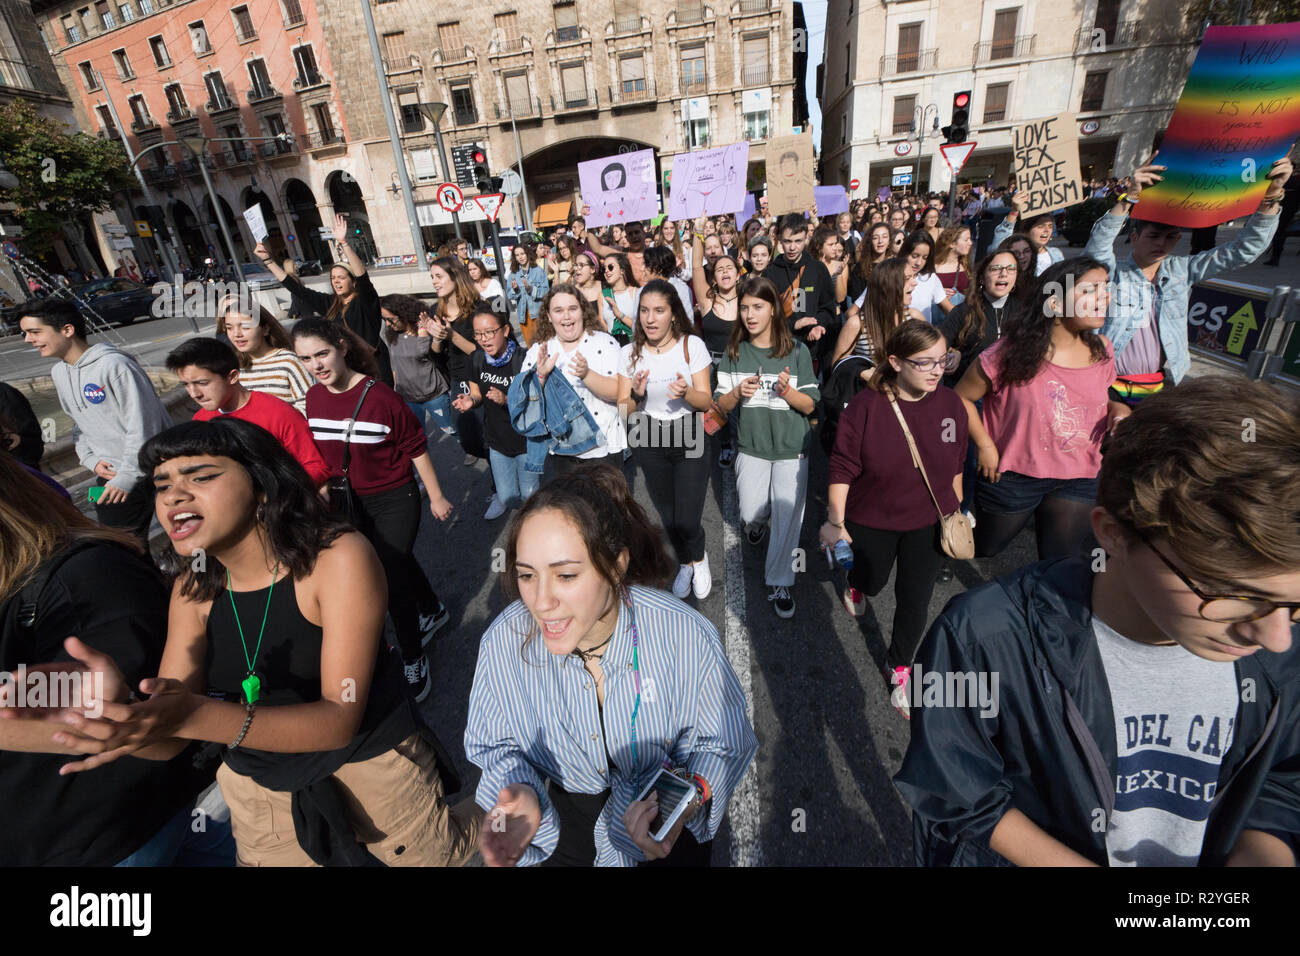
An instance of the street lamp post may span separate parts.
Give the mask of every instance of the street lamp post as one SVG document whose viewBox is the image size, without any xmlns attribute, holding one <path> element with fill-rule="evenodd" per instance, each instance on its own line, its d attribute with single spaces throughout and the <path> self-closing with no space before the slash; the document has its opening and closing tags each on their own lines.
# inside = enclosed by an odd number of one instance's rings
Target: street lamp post
<svg viewBox="0 0 1300 956">
<path fill-rule="evenodd" d="M 442 169 L 449 182 L 452 178 L 440 128 L 440 120 L 448 108 L 447 104 L 439 102 L 420 103 L 419 108 L 424 116 L 432 122 L 434 129 Z M 461 226 L 458 214 L 453 211 L 452 218 L 456 236 L 458 240 L 462 238 Z"/>
<path fill-rule="evenodd" d="M 939 108 L 937 104 L 932 103 L 922 107 L 914 107 L 914 116 L 911 130 L 918 140 L 917 168 L 918 172 L 917 177 L 918 181 L 915 185 L 919 195 L 919 173 L 926 135 L 925 125 L 927 116 L 933 111 L 931 134 L 938 132 Z M 927 185 L 930 185 L 930 179 L 927 175 Z"/>
<path fill-rule="evenodd" d="M 242 279 L 241 265 L 220 204 L 219 198 L 216 193 L 205 161 L 206 155 L 207 137 L 200 136 L 180 137 L 178 143 L 189 151 L 199 167 L 204 184 L 213 207 L 215 217 L 235 274 L 235 281 Z"/>
</svg>

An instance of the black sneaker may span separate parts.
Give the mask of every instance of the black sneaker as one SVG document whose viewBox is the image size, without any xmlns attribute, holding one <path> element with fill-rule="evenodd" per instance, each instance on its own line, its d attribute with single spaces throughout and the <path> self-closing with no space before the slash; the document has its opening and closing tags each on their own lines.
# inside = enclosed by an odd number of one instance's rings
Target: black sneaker
<svg viewBox="0 0 1300 956">
<path fill-rule="evenodd" d="M 412 661 L 403 661 L 403 673 L 409 690 L 412 694 L 415 702 L 420 703 L 426 698 L 431 690 L 431 680 L 426 657 L 422 656 Z"/>
<path fill-rule="evenodd" d="M 746 538 L 750 544 L 756 546 L 762 543 L 766 536 L 768 529 L 766 524 L 746 528 Z"/>
<path fill-rule="evenodd" d="M 437 609 L 430 613 L 420 612 L 418 624 L 422 639 L 422 647 L 427 647 L 437 631 L 449 621 L 449 610 L 439 601 Z"/>
<path fill-rule="evenodd" d="M 769 589 L 768 600 L 773 603 L 775 614 L 784 619 L 789 619 L 793 617 L 795 610 L 795 603 L 787 586 L 771 586 Z"/>
</svg>

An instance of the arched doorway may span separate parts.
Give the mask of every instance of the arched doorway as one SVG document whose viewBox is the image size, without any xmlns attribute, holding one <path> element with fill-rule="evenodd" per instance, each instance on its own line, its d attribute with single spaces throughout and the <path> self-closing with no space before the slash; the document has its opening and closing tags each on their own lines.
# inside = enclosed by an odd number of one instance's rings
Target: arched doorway
<svg viewBox="0 0 1300 956">
<path fill-rule="evenodd" d="M 285 208 L 304 259 L 316 259 L 326 266 L 334 262 L 329 243 L 321 238 L 319 231 L 324 225 L 313 193 L 308 185 L 299 179 L 290 179 L 285 183 L 283 197 Z"/>
<path fill-rule="evenodd" d="M 251 256 L 244 241 L 236 219 L 228 202 L 222 197 L 218 196 L 222 214 L 233 243 L 235 253 L 238 258 L 237 265 L 251 260 Z M 204 200 L 205 208 L 209 222 L 213 224 L 214 231 L 219 228 L 210 196 Z"/>
<path fill-rule="evenodd" d="M 197 218 L 192 210 L 182 201 L 174 200 L 169 208 L 175 234 L 179 238 L 184 251 L 185 261 L 181 266 L 193 269 L 201 267 L 208 254 L 203 234 Z"/>
<path fill-rule="evenodd" d="M 343 215 L 349 226 L 349 244 L 365 263 L 370 264 L 375 260 L 377 253 L 366 207 L 360 187 L 353 178 L 336 171 L 327 177 L 327 187 L 335 213 Z"/>
<path fill-rule="evenodd" d="M 282 256 L 283 251 L 287 246 L 272 202 L 268 195 L 257 187 L 245 187 L 241 194 L 241 209 L 249 209 L 256 203 L 261 209 L 268 232 L 268 236 L 265 242 L 270 253 L 274 256 Z M 254 236 L 255 242 L 258 237 Z"/>
<path fill-rule="evenodd" d="M 653 148 L 653 144 L 611 137 L 593 137 L 553 143 L 525 157 L 523 163 L 534 226 L 548 228 L 581 213 L 577 167 L 580 162 Z M 660 159 L 656 151 L 654 175 L 657 187 L 662 181 Z M 608 224 L 588 221 L 588 228 L 602 229 Z"/>
</svg>

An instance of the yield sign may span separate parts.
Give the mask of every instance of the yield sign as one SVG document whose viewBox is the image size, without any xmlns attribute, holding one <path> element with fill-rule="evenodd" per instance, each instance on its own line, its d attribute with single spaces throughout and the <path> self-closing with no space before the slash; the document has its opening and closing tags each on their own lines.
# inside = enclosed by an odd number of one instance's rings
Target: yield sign
<svg viewBox="0 0 1300 956">
<path fill-rule="evenodd" d="M 501 192 L 492 194 L 481 194 L 474 199 L 490 221 L 495 223 L 504 200 L 504 196 Z"/>
<path fill-rule="evenodd" d="M 463 194 L 459 187 L 452 183 L 441 183 L 436 190 L 437 200 L 441 207 L 448 212 L 457 212 L 464 202 Z"/>
<path fill-rule="evenodd" d="M 940 151 L 955 177 L 966 163 L 976 146 L 976 142 L 965 142 L 963 143 L 945 144 L 940 146 Z"/>
</svg>

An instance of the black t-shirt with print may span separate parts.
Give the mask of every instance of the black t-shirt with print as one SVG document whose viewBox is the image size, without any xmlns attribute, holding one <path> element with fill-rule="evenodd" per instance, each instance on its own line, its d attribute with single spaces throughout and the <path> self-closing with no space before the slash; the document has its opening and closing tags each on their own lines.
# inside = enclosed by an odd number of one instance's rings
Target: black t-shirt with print
<svg viewBox="0 0 1300 956">
<path fill-rule="evenodd" d="M 488 448 L 511 457 L 524 454 L 526 450 L 526 441 L 512 426 L 507 406 L 496 403 L 487 398 L 488 389 L 494 387 L 507 394 L 511 383 L 520 370 L 527 350 L 517 345 L 514 354 L 507 363 L 499 367 L 488 364 L 486 353 L 480 348 L 471 357 L 470 381 L 476 383 L 483 397 L 484 427 Z"/>
</svg>

